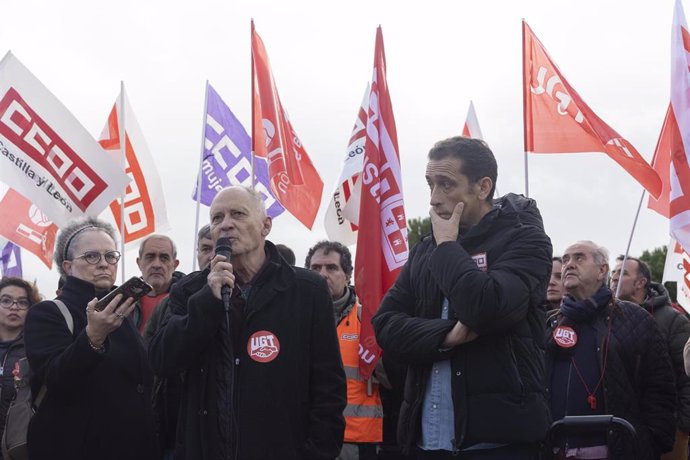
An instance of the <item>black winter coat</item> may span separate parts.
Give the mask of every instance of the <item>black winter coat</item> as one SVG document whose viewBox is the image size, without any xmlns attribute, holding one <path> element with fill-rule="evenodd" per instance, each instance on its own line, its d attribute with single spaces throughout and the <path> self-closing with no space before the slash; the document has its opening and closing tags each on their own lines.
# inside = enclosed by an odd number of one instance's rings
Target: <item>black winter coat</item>
<svg viewBox="0 0 690 460">
<path fill-rule="evenodd" d="M 608 438 L 609 458 L 623 460 L 649 460 L 658 459 L 661 452 L 671 451 L 675 437 L 675 406 L 676 396 L 673 373 L 666 343 L 653 317 L 643 309 L 634 303 L 622 301 L 602 309 L 593 324 L 597 334 L 597 344 L 603 344 L 608 332 L 610 318 L 611 333 L 605 369 L 603 365 L 603 355 L 607 347 L 599 345 L 597 352 L 599 369 L 604 368 L 603 392 L 604 396 L 604 412 L 628 420 L 637 431 L 633 443 L 625 433 L 616 430 Z M 559 313 L 549 319 L 547 351 L 547 381 L 550 387 L 552 362 L 556 353 L 562 352 L 553 341 L 552 332 L 563 316 Z M 577 325 L 572 327 L 577 331 Z"/>
<path fill-rule="evenodd" d="M 10 343 L 2 361 L 0 377 L 1 381 L 0 394 L 0 435 L 2 435 L 5 426 L 7 413 L 10 405 L 16 394 L 13 371 L 16 363 L 26 356 L 23 336 L 21 335 Z M 0 459 L 4 458 L 0 450 Z"/>
<path fill-rule="evenodd" d="M 404 399 L 400 412 L 398 440 L 406 451 L 411 453 L 420 437 L 421 408 L 429 372 L 434 362 L 451 359 L 452 385 L 455 418 L 455 448 L 462 449 L 480 442 L 507 443 L 538 442 L 544 438 L 549 427 L 550 417 L 543 386 L 544 372 L 543 349 L 544 313 L 541 307 L 550 273 L 552 250 L 550 239 L 544 232 L 541 217 L 534 201 L 517 195 L 510 194 L 497 201 L 493 209 L 456 242 L 446 242 L 437 246 L 432 237 L 426 237 L 415 247 L 394 286 L 390 289 L 373 321 L 378 342 L 386 354 L 408 365 Z M 444 338 L 458 320 L 480 335 L 477 339 L 447 351 L 440 351 Z M 450 320 L 440 319 L 443 297 L 448 299 L 451 312 Z"/>
<path fill-rule="evenodd" d="M 667 344 L 676 379 L 677 398 L 676 408 L 678 427 L 679 431 L 686 433 L 690 432 L 690 378 L 685 374 L 683 353 L 684 347 L 690 336 L 690 320 L 671 306 L 670 297 L 665 287 L 658 283 L 650 283 L 648 298 L 640 305 L 653 315 Z"/>
<path fill-rule="evenodd" d="M 47 393 L 29 426 L 28 443 L 31 460 L 53 459 L 88 460 L 150 460 L 158 457 L 151 405 L 151 387 L 153 374 L 149 366 L 142 340 L 130 320 L 126 319 L 120 328 L 112 332 L 105 341 L 106 352 L 100 355 L 90 347 L 85 330 L 87 322 L 85 309 L 88 302 L 95 297 L 94 286 L 86 281 L 68 276 L 59 299 L 68 307 L 74 322 L 74 334 L 70 333 L 64 317 L 52 301 L 44 301 L 30 308 L 26 319 L 24 336 L 28 358 L 32 373 L 30 383 L 33 396 L 37 395 L 43 385 L 47 386 Z"/>
<path fill-rule="evenodd" d="M 253 283 L 244 308 L 243 317 L 233 316 L 232 321 L 243 320 L 243 325 L 230 328 L 239 331 L 241 336 L 228 340 L 223 303 L 212 294 L 207 282 L 208 269 L 190 274 L 175 284 L 169 297 L 171 314 L 149 344 L 150 359 L 156 374 L 165 377 L 185 372 L 178 428 L 176 460 L 222 460 L 233 458 L 244 460 L 283 459 L 333 459 L 338 455 L 342 443 L 345 423 L 342 413 L 346 404 L 346 386 L 333 317 L 333 306 L 324 280 L 315 273 L 286 265 L 271 242 L 266 242 L 268 261 Z M 279 343 L 276 357 L 269 362 L 260 362 L 249 354 L 253 335 L 273 334 Z M 239 343 L 239 349 L 233 349 L 232 342 Z M 232 361 L 238 364 L 229 368 Z"/>
</svg>

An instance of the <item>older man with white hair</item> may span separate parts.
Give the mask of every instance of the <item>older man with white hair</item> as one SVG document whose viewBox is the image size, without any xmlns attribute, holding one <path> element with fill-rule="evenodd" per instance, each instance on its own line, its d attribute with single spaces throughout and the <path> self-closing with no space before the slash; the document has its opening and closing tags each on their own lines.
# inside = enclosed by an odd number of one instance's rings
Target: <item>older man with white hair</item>
<svg viewBox="0 0 690 460">
<path fill-rule="evenodd" d="M 221 237 L 229 239 L 232 251 L 231 258 L 217 253 L 207 267 L 184 278 L 174 285 L 169 299 L 171 314 L 153 339 L 149 348 L 152 367 L 161 377 L 185 373 L 178 423 L 176 459 L 212 460 L 231 459 L 334 459 L 340 451 L 345 426 L 343 413 L 346 403 L 346 386 L 333 317 L 333 305 L 325 281 L 317 273 L 288 265 L 271 242 L 266 239 L 272 228 L 271 218 L 267 216 L 261 196 L 251 189 L 234 185 L 219 192 L 210 206 L 211 235 L 215 245 Z M 229 305 L 224 306 L 221 294 L 223 286 L 231 288 Z"/>
<path fill-rule="evenodd" d="M 597 459 L 658 459 L 661 453 L 672 450 L 675 432 L 675 407 L 676 393 L 668 349 L 653 317 L 638 305 L 625 301 L 614 300 L 607 283 L 609 272 L 608 253 L 605 249 L 590 241 L 579 241 L 569 246 L 563 254 L 562 281 L 566 292 L 558 312 L 548 320 L 549 330 L 547 349 L 547 381 L 553 420 L 572 415 L 595 415 L 612 414 L 627 420 L 637 429 L 634 439 L 626 439 L 617 432 L 574 434 L 558 439 L 555 448 L 558 458 Z"/>
</svg>

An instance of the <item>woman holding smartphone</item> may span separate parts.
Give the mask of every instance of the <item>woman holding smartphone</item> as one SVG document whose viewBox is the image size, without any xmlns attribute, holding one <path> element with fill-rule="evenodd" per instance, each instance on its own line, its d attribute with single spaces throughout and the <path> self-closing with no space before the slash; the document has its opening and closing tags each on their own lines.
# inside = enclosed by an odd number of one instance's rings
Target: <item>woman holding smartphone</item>
<svg viewBox="0 0 690 460">
<path fill-rule="evenodd" d="M 31 308 L 27 317 L 24 334 L 28 359 L 32 372 L 31 387 L 34 398 L 45 386 L 45 395 L 29 426 L 28 439 L 29 458 L 33 460 L 64 458 L 69 459 L 155 459 L 157 455 L 151 399 L 152 375 L 142 341 L 128 316 L 133 307 L 133 298 L 119 304 L 122 296 L 117 296 L 101 311 L 95 309 L 97 301 L 112 289 L 115 281 L 120 254 L 116 249 L 114 229 L 107 223 L 92 218 L 71 224 L 58 234 L 54 258 L 61 274 L 66 275 L 66 281 L 58 298 L 67 306 L 74 323 L 73 334 L 69 329 L 65 318 L 53 301 L 44 301 Z"/>
</svg>

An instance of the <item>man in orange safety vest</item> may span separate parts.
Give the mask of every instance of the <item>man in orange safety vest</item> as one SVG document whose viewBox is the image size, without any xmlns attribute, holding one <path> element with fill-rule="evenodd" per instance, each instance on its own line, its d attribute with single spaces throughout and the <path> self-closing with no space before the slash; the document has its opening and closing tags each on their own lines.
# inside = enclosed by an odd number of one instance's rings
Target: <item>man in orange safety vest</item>
<svg viewBox="0 0 690 460">
<path fill-rule="evenodd" d="M 336 241 L 321 241 L 310 249 L 306 258 L 305 267 L 319 273 L 327 282 L 334 305 L 334 312 L 340 349 L 347 380 L 347 405 L 344 412 L 346 423 L 343 447 L 338 460 L 368 460 L 377 458 L 377 445 L 383 441 L 383 411 L 378 384 L 374 379 L 364 380 L 359 373 L 359 338 L 361 322 L 361 308 L 353 287 L 349 285 L 353 269 L 351 254 L 347 247 Z"/>
</svg>

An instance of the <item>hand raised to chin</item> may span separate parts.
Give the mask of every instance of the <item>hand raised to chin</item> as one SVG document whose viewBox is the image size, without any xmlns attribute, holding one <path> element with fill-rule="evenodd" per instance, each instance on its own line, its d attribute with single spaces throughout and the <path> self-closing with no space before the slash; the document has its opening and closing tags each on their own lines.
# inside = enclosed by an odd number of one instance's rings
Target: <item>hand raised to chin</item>
<svg viewBox="0 0 690 460">
<path fill-rule="evenodd" d="M 452 214 L 449 219 L 445 219 L 437 214 L 433 208 L 430 209 L 430 216 L 433 234 L 437 244 L 449 241 L 456 241 L 458 236 L 460 219 L 462 215 L 464 207 L 464 202 L 458 202 L 455 207 Z"/>
</svg>

